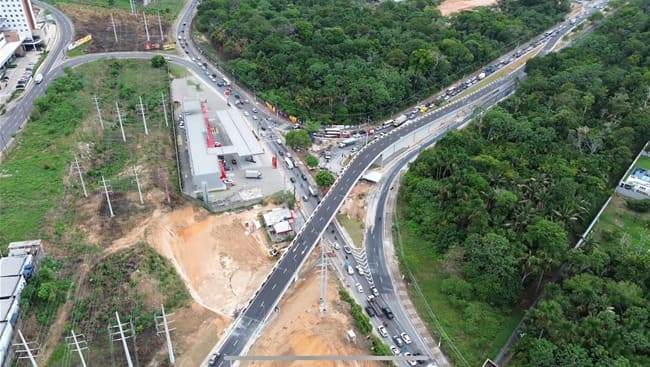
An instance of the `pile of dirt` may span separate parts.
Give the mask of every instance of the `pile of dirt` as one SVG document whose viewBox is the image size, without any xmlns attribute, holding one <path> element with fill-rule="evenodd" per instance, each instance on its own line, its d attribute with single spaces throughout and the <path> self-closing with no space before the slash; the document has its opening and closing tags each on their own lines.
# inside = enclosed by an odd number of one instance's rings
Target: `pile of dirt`
<svg viewBox="0 0 650 367">
<path fill-rule="evenodd" d="M 342 206 L 339 213 L 347 215 L 350 218 L 365 223 L 366 215 L 366 211 L 365 200 L 368 194 L 376 185 L 361 181 L 355 185 Z"/>
<path fill-rule="evenodd" d="M 470 10 L 480 6 L 490 6 L 495 4 L 498 2 L 495 0 L 444 0 L 438 7 L 438 8 L 443 16 L 447 16 L 452 14 Z"/>
<path fill-rule="evenodd" d="M 102 9 L 82 7 L 70 4 L 58 4 L 59 8 L 73 21 L 76 37 L 81 38 L 87 35 L 92 35 L 92 40 L 87 45 L 85 51 L 91 53 L 125 51 L 145 51 L 147 40 L 143 14 L 134 14 L 118 9 Z M 174 42 L 173 35 L 168 34 L 171 30 L 170 25 L 166 20 L 161 18 L 161 24 L 164 37 L 161 39 L 158 17 L 153 15 L 147 15 L 147 24 L 150 37 L 150 43 L 161 43 Z M 115 25 L 114 31 L 113 21 Z"/>
<path fill-rule="evenodd" d="M 319 302 L 320 294 L 320 277 L 318 271 L 312 271 L 307 277 L 299 282 L 283 299 L 280 304 L 280 313 L 267 327 L 247 355 L 258 355 L 281 356 L 302 355 L 361 356 L 370 354 L 367 340 L 355 329 L 356 337 L 355 343 L 347 339 L 347 331 L 354 328 L 349 305 L 340 300 L 337 288 L 333 281 L 329 282 L 327 292 L 328 309 L 326 314 L 321 314 Z M 384 365 L 380 362 L 358 361 L 254 361 L 241 364 L 246 367 L 259 366 L 272 367 L 324 366 L 328 367 L 341 366 L 359 366 L 378 367 Z"/>
</svg>

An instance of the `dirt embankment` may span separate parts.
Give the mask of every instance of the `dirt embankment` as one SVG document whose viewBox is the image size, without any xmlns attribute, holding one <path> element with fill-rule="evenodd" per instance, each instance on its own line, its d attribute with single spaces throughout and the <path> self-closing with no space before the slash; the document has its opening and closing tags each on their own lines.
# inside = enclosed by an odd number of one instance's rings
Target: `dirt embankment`
<svg viewBox="0 0 650 367">
<path fill-rule="evenodd" d="M 78 39 L 92 34 L 92 40 L 87 45 L 85 51 L 91 53 L 125 51 L 144 51 L 147 40 L 147 34 L 142 13 L 134 14 L 118 9 L 106 9 L 88 8 L 70 4 L 61 3 L 56 5 L 73 21 L 76 35 Z M 149 35 L 149 44 L 174 42 L 173 35 L 168 34 L 171 27 L 163 17 L 159 27 L 158 17 L 150 14 L 146 16 Z M 164 37 L 161 39 L 161 26 Z M 115 25 L 113 29 L 113 21 Z"/>
<path fill-rule="evenodd" d="M 367 342 L 361 334 L 355 331 L 357 336 L 355 343 L 347 339 L 347 331 L 353 327 L 353 321 L 350 315 L 349 305 L 339 299 L 338 291 L 333 281 L 329 282 L 327 291 L 328 311 L 325 315 L 321 314 L 319 302 L 320 294 L 320 273 L 314 269 L 305 279 L 299 281 L 298 285 L 291 289 L 280 303 L 280 312 L 275 320 L 270 323 L 247 355 L 289 356 L 294 355 L 330 355 L 361 356 L 369 354 Z M 379 367 L 383 365 L 379 362 L 335 361 L 255 361 L 241 364 L 246 367 L 317 367 L 338 367 L 342 366 Z"/>
</svg>

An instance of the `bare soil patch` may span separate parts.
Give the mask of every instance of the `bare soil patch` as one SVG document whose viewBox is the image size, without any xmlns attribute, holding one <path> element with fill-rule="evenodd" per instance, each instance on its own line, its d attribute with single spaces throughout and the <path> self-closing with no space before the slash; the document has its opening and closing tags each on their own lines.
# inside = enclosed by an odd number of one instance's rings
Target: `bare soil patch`
<svg viewBox="0 0 650 367">
<path fill-rule="evenodd" d="M 320 290 L 320 277 L 318 271 L 312 271 L 306 278 L 301 280 L 283 299 L 280 304 L 280 314 L 269 324 L 248 354 L 253 355 L 280 355 L 284 356 L 293 355 L 370 355 L 369 347 L 367 342 L 361 334 L 355 330 L 357 336 L 356 345 L 347 340 L 346 332 L 353 327 L 353 321 L 350 315 L 349 305 L 339 299 L 338 289 L 332 280 L 328 285 L 328 311 L 326 315 L 321 315 L 319 306 Z M 381 362 L 331 361 L 255 361 L 241 364 L 246 367 L 258 366 L 271 367 L 297 367 L 301 366 L 312 367 L 358 366 L 377 367 L 382 366 Z"/>
<path fill-rule="evenodd" d="M 83 7 L 70 4 L 59 4 L 59 8 L 72 19 L 77 37 L 81 38 L 87 35 L 92 35 L 92 40 L 87 44 L 86 53 L 93 53 L 123 51 L 144 51 L 147 40 L 144 22 L 142 14 L 132 14 L 123 10 L 117 9 L 104 10 L 100 9 Z M 147 22 L 151 43 L 165 43 L 174 41 L 168 33 L 171 25 L 162 17 L 161 24 L 165 38 L 161 40 L 160 29 L 157 16 L 147 15 Z M 111 14 L 115 23 L 115 34 L 112 25 Z M 117 43 L 114 37 L 117 32 Z"/>
<path fill-rule="evenodd" d="M 464 11 L 470 10 L 480 6 L 488 6 L 496 4 L 496 0 L 444 0 L 438 7 L 438 8 L 443 16 L 448 16 L 454 13 L 458 13 Z"/>
<path fill-rule="evenodd" d="M 347 215 L 351 219 L 358 220 L 365 224 L 367 210 L 365 200 L 370 190 L 376 185 L 361 181 L 355 185 L 342 206 L 339 213 Z"/>
</svg>

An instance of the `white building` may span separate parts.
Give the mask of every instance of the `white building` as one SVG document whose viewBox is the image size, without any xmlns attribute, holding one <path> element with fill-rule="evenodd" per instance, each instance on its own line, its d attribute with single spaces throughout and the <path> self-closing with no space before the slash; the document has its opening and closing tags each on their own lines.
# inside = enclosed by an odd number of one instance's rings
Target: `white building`
<svg viewBox="0 0 650 367">
<path fill-rule="evenodd" d="M 5 31 L 13 31 L 18 33 L 21 42 L 26 41 L 33 41 L 33 31 L 36 30 L 36 22 L 32 5 L 30 0 L 0 0 L 0 18 L 5 19 L 0 30 Z"/>
</svg>

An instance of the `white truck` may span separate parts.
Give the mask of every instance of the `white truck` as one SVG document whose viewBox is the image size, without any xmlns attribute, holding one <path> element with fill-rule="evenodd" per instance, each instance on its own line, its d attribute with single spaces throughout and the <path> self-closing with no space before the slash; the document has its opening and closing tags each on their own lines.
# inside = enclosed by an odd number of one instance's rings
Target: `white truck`
<svg viewBox="0 0 650 367">
<path fill-rule="evenodd" d="M 43 80 L 43 75 L 40 73 L 38 74 L 34 77 L 34 81 L 36 84 L 40 84 Z"/>
<path fill-rule="evenodd" d="M 261 179 L 262 177 L 262 173 L 258 170 L 246 170 L 245 173 L 245 178 L 250 179 Z"/>
<path fill-rule="evenodd" d="M 310 195 L 315 197 L 318 196 L 318 193 L 316 189 L 315 189 L 310 185 L 309 187 L 308 185 L 308 190 L 310 194 Z"/>
<path fill-rule="evenodd" d="M 289 157 L 285 157 L 285 162 L 288 169 L 292 169 L 294 168 L 294 164 L 291 158 Z"/>
<path fill-rule="evenodd" d="M 400 125 L 408 119 L 408 116 L 404 114 L 402 114 L 394 120 L 393 126 L 396 127 L 400 126 Z"/>
<path fill-rule="evenodd" d="M 353 145 L 356 141 L 356 139 L 354 138 L 348 138 L 339 143 L 339 147 L 342 148 L 344 148 L 350 145 Z"/>
</svg>

